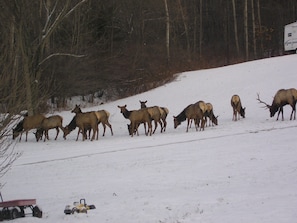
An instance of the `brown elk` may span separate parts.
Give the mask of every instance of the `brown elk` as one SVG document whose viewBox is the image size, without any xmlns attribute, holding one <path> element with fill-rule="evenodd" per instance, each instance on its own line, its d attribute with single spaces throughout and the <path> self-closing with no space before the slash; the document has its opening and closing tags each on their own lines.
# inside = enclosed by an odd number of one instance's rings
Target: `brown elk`
<svg viewBox="0 0 297 223">
<path fill-rule="evenodd" d="M 96 133 L 97 135 L 96 139 L 98 140 L 98 120 L 96 115 L 95 112 L 84 112 L 86 113 L 81 112 L 80 106 L 78 105 L 76 105 L 74 109 L 71 112 L 76 114 L 74 118 L 70 123 L 70 124 L 65 127 L 64 130 L 64 140 L 68 134 L 77 127 L 79 128 L 76 140 L 77 142 L 80 133 L 82 133 L 82 138 L 83 142 L 86 138 L 87 140 L 86 129 L 87 131 L 90 127 L 93 131 L 93 134 L 91 140 L 92 141 L 95 139 Z M 71 127 L 70 125 L 71 123 Z"/>
<path fill-rule="evenodd" d="M 215 116 L 213 112 L 213 105 L 210 103 L 206 103 L 206 111 L 205 116 L 208 117 L 209 121 L 209 127 L 211 122 L 213 127 L 214 123 L 216 125 L 218 125 L 218 116 Z"/>
<path fill-rule="evenodd" d="M 203 118 L 203 114 L 204 115 L 198 103 L 194 103 L 196 104 L 191 104 L 186 107 L 179 115 L 175 116 L 173 116 L 174 120 L 174 128 L 177 128 L 183 121 L 187 120 L 187 127 L 186 132 L 188 132 L 189 125 L 191 120 L 194 120 L 196 131 L 198 131 L 198 126 L 201 119 L 202 121 L 201 126 L 204 130 L 204 126 L 205 122 Z"/>
<path fill-rule="evenodd" d="M 108 111 L 104 110 L 97 110 L 99 111 L 95 111 L 95 113 L 97 117 L 98 120 L 98 124 L 102 124 L 104 130 L 103 131 L 103 136 L 105 136 L 106 127 L 107 125 L 110 129 L 111 133 L 112 136 L 113 134 L 112 126 L 109 122 L 109 118 L 110 114 Z"/>
<path fill-rule="evenodd" d="M 100 124 L 101 123 L 103 127 L 103 136 L 105 136 L 106 126 L 108 126 L 109 127 L 111 131 L 111 135 L 113 135 L 113 132 L 111 124 L 109 123 L 109 119 L 110 113 L 108 111 L 104 110 L 97 110 L 99 111 L 94 111 L 96 115 L 98 120 L 98 124 Z M 81 113 L 82 113 L 80 106 L 81 105 L 76 105 L 74 109 L 71 112 L 76 114 Z M 87 128 L 84 129 L 89 131 L 89 137 L 90 139 L 90 134 L 91 126 L 89 126 L 89 129 Z M 97 134 L 97 140 L 98 138 L 98 132 Z"/>
<path fill-rule="evenodd" d="M 27 138 L 29 130 L 33 129 L 40 128 L 41 123 L 45 118 L 45 116 L 41 114 L 35 114 L 37 115 L 29 116 L 24 117 L 24 119 L 18 123 L 18 125 L 13 130 L 13 139 L 15 139 L 20 133 L 20 137 L 19 141 L 21 141 L 22 133 L 25 132 L 26 132 L 26 140 L 27 142 Z"/>
<path fill-rule="evenodd" d="M 292 111 L 290 116 L 290 120 L 292 120 L 293 112 L 294 114 L 294 121 L 296 118 L 296 107 L 297 95 L 297 91 L 295 88 L 291 88 L 289 89 L 282 89 L 278 90 L 273 99 L 272 105 L 270 105 L 260 100 L 259 94 L 257 94 L 257 100 L 261 103 L 265 104 L 266 107 L 269 108 L 270 112 L 270 117 L 273 117 L 277 111 L 278 112 L 277 119 L 276 118 L 277 121 L 281 112 L 282 114 L 282 120 L 284 120 L 283 109 L 284 106 L 289 104 L 292 108 Z"/>
<path fill-rule="evenodd" d="M 235 121 L 239 120 L 241 115 L 244 119 L 245 117 L 245 109 L 247 108 L 243 108 L 241 102 L 240 97 L 237 95 L 233 95 L 231 98 L 231 105 L 233 109 L 233 116 L 232 120 Z"/>
<path fill-rule="evenodd" d="M 164 110 L 163 110 L 158 106 L 147 107 L 146 105 L 147 101 L 139 101 L 141 105 L 141 109 L 147 109 L 150 115 L 152 120 L 154 120 L 155 126 L 153 133 L 155 133 L 156 129 L 158 124 L 156 123 L 159 123 L 161 127 L 161 134 L 163 131 L 163 125 L 164 123 L 162 117 L 162 113 L 164 117 Z"/>
<path fill-rule="evenodd" d="M 137 131 L 138 126 L 142 123 L 144 123 L 144 124 L 146 135 L 152 135 L 152 128 L 151 119 L 150 115 L 146 109 L 134 110 L 130 111 L 126 109 L 127 105 L 123 105 L 125 106 L 118 106 L 118 107 L 125 118 L 130 120 L 130 134 L 133 138 L 134 133 Z M 146 123 L 148 126 L 148 132 L 146 132 Z"/>
<path fill-rule="evenodd" d="M 64 129 L 62 125 L 63 119 L 62 117 L 58 115 L 54 115 L 44 119 L 43 120 L 41 123 L 40 128 L 38 128 L 35 134 L 36 140 L 37 142 L 42 139 L 43 133 L 44 135 L 44 141 L 49 140 L 48 132 L 50 128 L 51 129 L 55 128 L 56 130 L 56 135 L 55 140 L 56 140 L 59 134 L 59 127 L 64 133 Z"/>
</svg>

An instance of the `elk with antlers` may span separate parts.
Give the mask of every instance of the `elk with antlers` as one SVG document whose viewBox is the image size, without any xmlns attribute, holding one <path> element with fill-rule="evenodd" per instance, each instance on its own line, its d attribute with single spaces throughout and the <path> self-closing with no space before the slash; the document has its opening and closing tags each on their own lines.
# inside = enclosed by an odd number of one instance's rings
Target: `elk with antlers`
<svg viewBox="0 0 297 223">
<path fill-rule="evenodd" d="M 288 104 L 292 107 L 292 111 L 290 116 L 290 120 L 292 120 L 293 112 L 294 114 L 294 121 L 296 118 L 296 107 L 297 95 L 297 91 L 295 88 L 292 88 L 288 89 L 282 89 L 278 90 L 273 99 L 272 105 L 270 105 L 261 100 L 260 99 L 259 94 L 257 94 L 257 100 L 261 103 L 265 104 L 265 107 L 270 109 L 270 117 L 273 117 L 277 111 L 278 112 L 277 119 L 276 118 L 277 121 L 281 112 L 282 114 L 282 120 L 284 120 L 283 110 L 283 106 L 288 105 Z"/>
</svg>

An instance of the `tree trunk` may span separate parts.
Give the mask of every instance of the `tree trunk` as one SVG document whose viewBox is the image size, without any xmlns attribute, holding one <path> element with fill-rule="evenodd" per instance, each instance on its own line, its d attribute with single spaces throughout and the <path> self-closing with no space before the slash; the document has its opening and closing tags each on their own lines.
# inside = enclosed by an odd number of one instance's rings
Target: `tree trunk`
<svg viewBox="0 0 297 223">
<path fill-rule="evenodd" d="M 167 66 L 169 66 L 170 62 L 170 20 L 168 7 L 167 0 L 164 0 L 165 9 L 166 21 L 166 45 L 167 61 Z"/>
<path fill-rule="evenodd" d="M 257 59 L 257 48 L 256 33 L 255 15 L 254 10 L 254 0 L 251 0 L 251 4 L 252 20 L 252 25 L 253 41 L 253 47 L 254 55 L 254 59 Z"/>
<path fill-rule="evenodd" d="M 238 33 L 237 26 L 237 22 L 236 9 L 235 0 L 232 0 L 233 17 L 234 23 L 233 21 L 234 25 L 234 35 L 236 47 L 237 55 L 238 57 L 240 52 L 239 48 Z"/>
<path fill-rule="evenodd" d="M 261 15 L 260 4 L 260 0 L 257 0 L 257 9 L 258 19 L 258 23 L 259 31 L 257 31 L 261 34 L 259 35 L 262 35 L 262 30 Z M 260 54 L 262 57 L 264 49 L 263 44 L 263 38 L 260 38 L 260 52 L 261 50 Z"/>
<path fill-rule="evenodd" d="M 189 38 L 188 27 L 185 16 L 183 10 L 181 2 L 181 0 L 178 0 L 178 2 L 181 14 L 182 19 L 185 32 L 187 44 L 187 50 L 188 58 L 189 62 L 191 60 L 190 57 L 190 42 Z"/>
<path fill-rule="evenodd" d="M 199 15 L 200 17 L 199 21 L 200 19 L 199 24 L 200 24 L 199 27 L 199 31 L 200 29 L 199 34 L 199 57 L 201 61 L 202 58 L 202 44 L 203 40 L 202 42 L 203 36 L 203 16 L 202 12 L 203 12 L 202 8 L 203 4 L 203 0 L 200 0 L 200 11 Z"/>
<path fill-rule="evenodd" d="M 248 0 L 245 0 L 244 5 L 244 28 L 245 44 L 245 51 L 246 61 L 250 60 L 249 59 L 249 46 L 248 42 L 249 44 L 248 31 Z"/>
</svg>

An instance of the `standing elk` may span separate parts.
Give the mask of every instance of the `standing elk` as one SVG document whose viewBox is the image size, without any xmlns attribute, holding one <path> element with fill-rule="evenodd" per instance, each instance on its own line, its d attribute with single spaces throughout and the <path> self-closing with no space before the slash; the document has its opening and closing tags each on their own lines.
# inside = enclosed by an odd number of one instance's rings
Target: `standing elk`
<svg viewBox="0 0 297 223">
<path fill-rule="evenodd" d="M 241 102 L 240 97 L 237 95 L 233 95 L 231 99 L 231 105 L 233 109 L 233 116 L 232 120 L 235 121 L 239 120 L 241 115 L 244 119 L 245 117 L 245 109 L 247 108 L 243 108 Z"/>
<path fill-rule="evenodd" d="M 188 132 L 189 125 L 191 120 L 194 120 L 196 131 L 198 131 L 198 127 L 200 120 L 202 120 L 201 127 L 204 131 L 204 126 L 205 122 L 203 116 L 204 115 L 200 107 L 199 106 L 198 101 L 197 103 L 188 105 L 179 115 L 175 116 L 173 116 L 174 120 L 174 128 L 177 128 L 181 123 L 182 122 L 187 120 L 187 127 L 186 132 Z"/>
<path fill-rule="evenodd" d="M 260 100 L 259 94 L 257 94 L 257 100 L 261 103 L 265 104 L 266 108 L 268 108 L 270 111 L 270 117 L 273 117 L 277 111 L 278 112 L 277 119 L 276 118 L 277 121 L 281 112 L 282 114 L 282 120 L 284 120 L 283 109 L 284 106 L 289 104 L 292 108 L 292 111 L 290 116 L 290 120 L 292 120 L 293 112 L 294 114 L 294 121 L 296 118 L 296 107 L 297 95 L 297 91 L 295 88 L 291 88 L 289 89 L 282 89 L 278 90 L 273 99 L 272 105 L 270 105 Z"/>
<path fill-rule="evenodd" d="M 99 111 L 95 111 L 96 117 L 97 115 L 98 123 L 99 124 L 101 123 L 103 127 L 103 135 L 101 136 L 105 136 L 106 127 L 107 125 L 110 129 L 111 133 L 112 136 L 113 134 L 112 126 L 109 122 L 109 118 L 110 114 L 108 111 L 104 110 L 97 110 Z"/>
<path fill-rule="evenodd" d="M 59 127 L 64 133 L 64 129 L 62 125 L 63 119 L 62 117 L 58 115 L 54 115 L 47 118 L 43 119 L 40 126 L 37 130 L 35 134 L 36 140 L 37 142 L 42 139 L 43 134 L 45 136 L 43 141 L 49 140 L 48 132 L 50 128 L 51 129 L 55 128 L 56 130 L 56 135 L 55 140 L 56 140 L 59 134 Z"/>
<path fill-rule="evenodd" d="M 150 115 L 146 109 L 134 110 L 130 111 L 126 109 L 127 105 L 123 105 L 125 106 L 118 106 L 118 107 L 125 118 L 130 120 L 130 129 L 129 127 L 131 137 L 133 137 L 134 133 L 138 131 L 137 130 L 138 126 L 142 123 L 144 123 L 145 130 L 145 134 L 151 136 L 152 134 L 152 128 L 151 119 Z M 146 124 L 148 124 L 148 132 L 146 132 Z"/>
<path fill-rule="evenodd" d="M 213 112 L 213 107 L 211 103 L 206 103 L 206 117 L 208 117 L 209 121 L 209 127 L 211 124 L 211 122 L 213 127 L 215 125 L 213 124 L 218 125 L 218 119 L 217 121 L 218 116 L 215 116 Z"/>
<path fill-rule="evenodd" d="M 13 139 L 15 139 L 20 133 L 20 137 L 19 141 L 21 141 L 22 133 L 25 132 L 26 132 L 26 140 L 25 140 L 27 143 L 27 138 L 29 130 L 34 129 L 40 128 L 41 123 L 45 118 L 45 116 L 41 114 L 35 114 L 37 115 L 23 117 L 25 118 L 17 124 L 17 125 L 13 130 Z"/>
<path fill-rule="evenodd" d="M 147 100 L 145 101 L 139 101 L 142 109 L 147 109 L 155 123 L 155 128 L 153 132 L 154 133 L 157 127 L 157 123 L 158 121 L 161 127 L 161 134 L 163 131 L 165 132 L 167 124 L 166 119 L 169 112 L 168 108 L 162 107 L 157 106 L 149 107 L 146 106 Z"/>
</svg>

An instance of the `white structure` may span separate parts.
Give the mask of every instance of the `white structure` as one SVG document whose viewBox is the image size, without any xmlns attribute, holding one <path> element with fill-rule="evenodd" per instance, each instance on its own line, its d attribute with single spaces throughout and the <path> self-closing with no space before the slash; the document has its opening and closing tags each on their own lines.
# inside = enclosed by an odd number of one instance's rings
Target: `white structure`
<svg viewBox="0 0 297 223">
<path fill-rule="evenodd" d="M 284 50 L 286 51 L 290 51 L 294 50 L 297 54 L 297 20 L 296 22 L 289 24 L 284 27 Z"/>
</svg>

